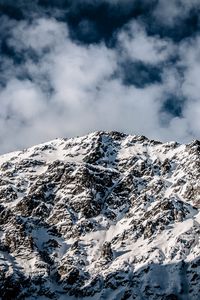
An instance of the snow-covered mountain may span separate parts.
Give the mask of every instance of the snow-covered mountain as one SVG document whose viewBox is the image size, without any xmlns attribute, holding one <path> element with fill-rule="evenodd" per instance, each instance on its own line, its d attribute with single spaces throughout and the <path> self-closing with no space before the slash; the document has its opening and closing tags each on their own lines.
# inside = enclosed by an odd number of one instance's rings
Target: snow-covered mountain
<svg viewBox="0 0 200 300">
<path fill-rule="evenodd" d="M 123 300 L 127 299 L 200 300 L 200 141 L 195 141 L 187 145 L 182 145 L 174 142 L 162 144 L 142 136 L 132 136 L 114 132 L 96 132 L 86 136 L 72 139 L 59 139 L 24 150 L 0 156 L 0 300 L 19 299 L 98 299 Z"/>
</svg>

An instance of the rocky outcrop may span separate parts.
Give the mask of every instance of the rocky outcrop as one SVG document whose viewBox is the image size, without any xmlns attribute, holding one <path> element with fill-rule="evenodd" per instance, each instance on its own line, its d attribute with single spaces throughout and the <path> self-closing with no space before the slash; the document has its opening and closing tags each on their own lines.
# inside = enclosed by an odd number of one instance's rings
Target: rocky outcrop
<svg viewBox="0 0 200 300">
<path fill-rule="evenodd" d="M 200 161 L 199 140 L 187 145 L 182 145 L 173 142 L 164 144 L 150 140 L 142 136 L 130 136 L 116 132 L 96 132 L 83 137 L 71 139 L 59 139 L 21 151 L 0 157 L 0 299 L 70 299 L 70 297 L 100 299 L 158 299 L 162 300 L 177 299 L 199 299 L 200 285 L 199 261 L 200 251 L 199 243 L 200 235 Z"/>
</svg>

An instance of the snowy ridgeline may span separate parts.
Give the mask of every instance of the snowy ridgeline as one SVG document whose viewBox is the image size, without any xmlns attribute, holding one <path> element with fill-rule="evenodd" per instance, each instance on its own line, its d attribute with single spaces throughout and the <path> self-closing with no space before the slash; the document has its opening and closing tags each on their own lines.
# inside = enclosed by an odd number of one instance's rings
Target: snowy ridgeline
<svg viewBox="0 0 200 300">
<path fill-rule="evenodd" d="M 110 299 L 123 300 L 128 299 L 199 300 L 200 291 L 200 142 L 196 141 L 188 145 L 182 145 L 175 143 L 162 143 L 150 140 L 142 136 L 129 136 L 116 132 L 97 132 L 83 137 L 71 139 L 59 139 L 21 151 L 0 156 L 0 300 L 19 299 Z"/>
</svg>

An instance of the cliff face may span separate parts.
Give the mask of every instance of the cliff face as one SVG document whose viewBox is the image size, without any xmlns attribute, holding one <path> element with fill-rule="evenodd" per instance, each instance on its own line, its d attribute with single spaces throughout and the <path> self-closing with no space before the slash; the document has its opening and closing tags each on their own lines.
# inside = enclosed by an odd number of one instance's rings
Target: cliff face
<svg viewBox="0 0 200 300">
<path fill-rule="evenodd" d="M 135 299 L 160 299 L 164 300 L 189 299 L 198 300 L 200 292 L 200 142 L 196 141 L 188 145 L 182 145 L 175 143 L 162 143 L 150 140 L 142 136 L 129 136 L 116 132 L 97 132 L 83 137 L 71 139 L 59 139 L 21 151 L 1 156 L 0 161 L 0 299 L 76 299 Z"/>
</svg>

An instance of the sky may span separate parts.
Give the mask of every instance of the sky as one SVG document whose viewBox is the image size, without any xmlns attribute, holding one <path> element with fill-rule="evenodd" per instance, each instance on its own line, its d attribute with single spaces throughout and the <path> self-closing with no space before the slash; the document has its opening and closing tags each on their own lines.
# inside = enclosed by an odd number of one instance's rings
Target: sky
<svg viewBox="0 0 200 300">
<path fill-rule="evenodd" d="M 130 134 L 144 135 L 152 139 L 167 141 L 173 140 L 184 143 L 200 138 L 200 0 L 194 0 L 39 0 L 0 0 L 0 154 L 24 148 L 59 137 L 68 137 L 79 136 L 98 130 L 115 130 Z"/>
</svg>

